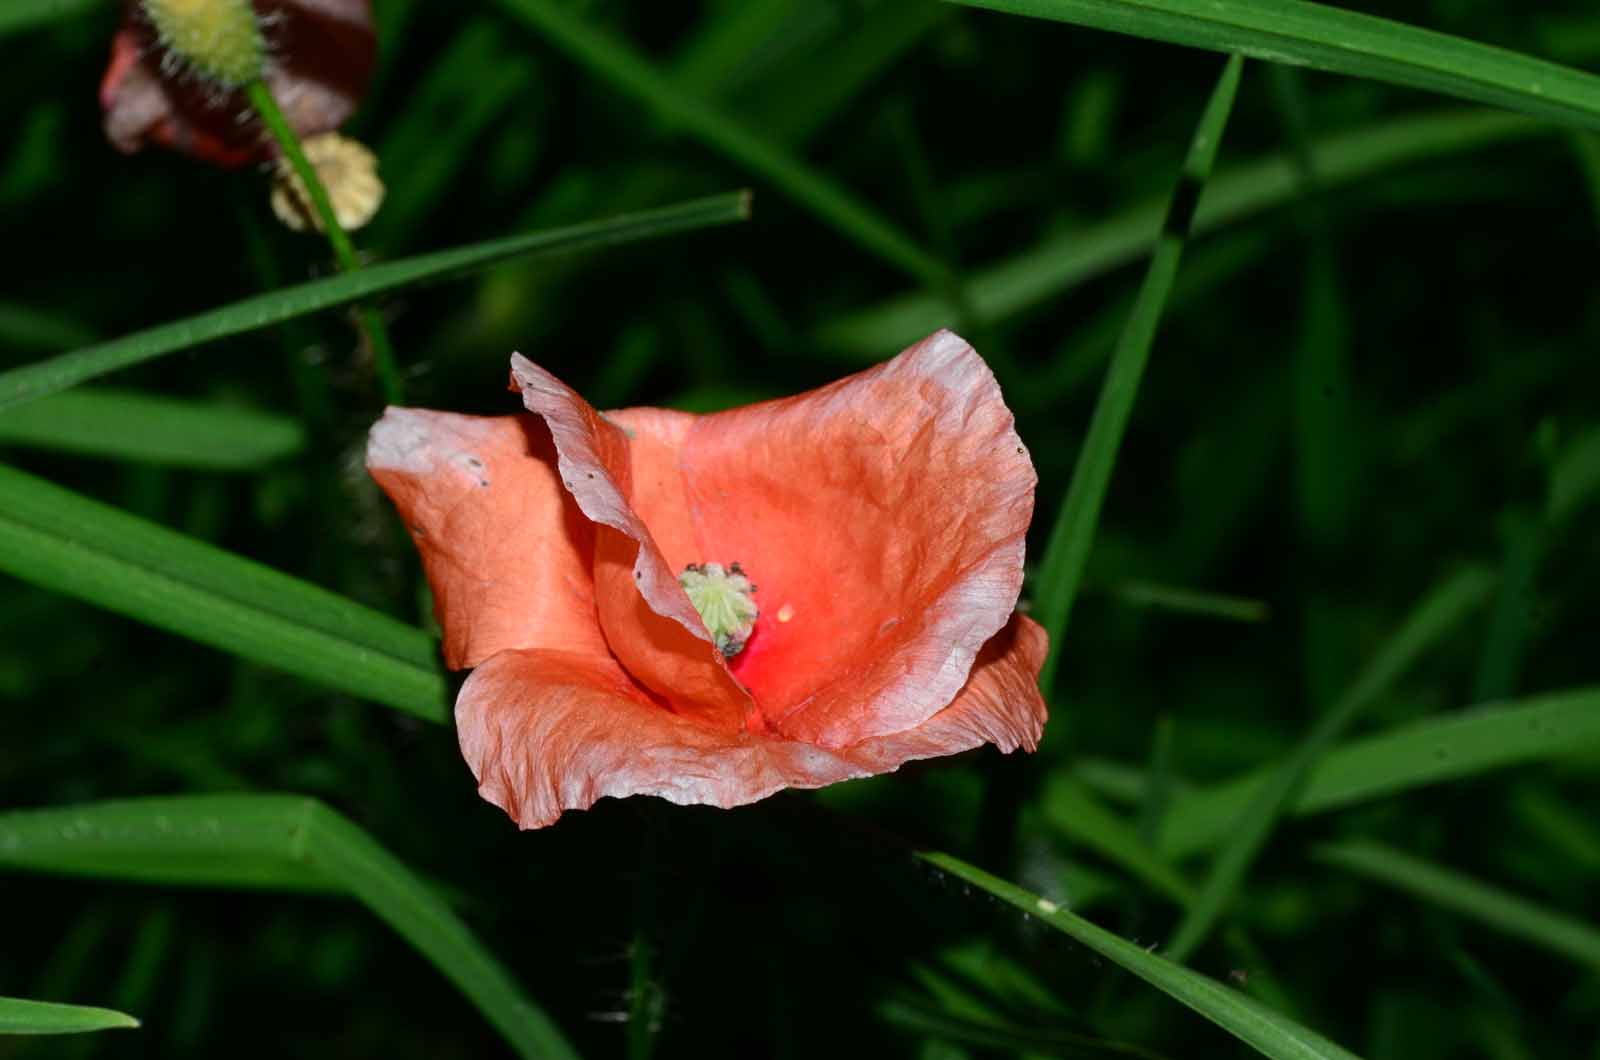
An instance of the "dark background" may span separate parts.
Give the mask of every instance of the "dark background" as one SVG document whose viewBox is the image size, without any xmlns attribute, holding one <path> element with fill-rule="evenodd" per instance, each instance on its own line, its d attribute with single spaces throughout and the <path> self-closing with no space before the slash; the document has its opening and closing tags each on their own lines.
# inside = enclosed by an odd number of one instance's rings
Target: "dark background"
<svg viewBox="0 0 1600 1060">
<path fill-rule="evenodd" d="M 916 846 L 936 845 L 1067 902 L 1086 878 L 1084 911 L 1141 944 L 1166 939 L 1175 910 L 1042 821 L 1038 795 L 1049 778 L 1108 761 L 1144 766 L 1160 719 L 1172 719 L 1177 776 L 1201 785 L 1271 762 L 1293 745 L 1427 590 L 1469 562 L 1504 576 L 1492 604 L 1424 658 L 1363 721 L 1372 730 L 1484 701 L 1582 685 L 1600 673 L 1599 507 L 1550 508 L 1551 481 L 1595 449 L 1600 302 L 1595 296 L 1597 178 L 1572 132 L 1544 126 L 1480 149 L 1443 151 L 1296 194 L 1195 238 L 1152 356 L 1066 642 L 1045 745 L 1031 760 L 986 752 L 729 812 L 612 800 L 526 835 L 477 797 L 449 733 L 9 579 L 0 582 L 0 808 L 146 794 L 251 790 L 312 793 L 348 815 L 444 893 L 588 1056 L 623 1053 L 634 948 L 650 947 L 661 1056 L 984 1055 L 988 1046 L 931 1024 L 982 1010 L 1035 1033 L 1022 1053 L 1080 1055 L 1062 1032 L 1129 1041 L 1168 1057 L 1247 1056 L 1248 1049 L 1145 985 L 913 860 Z M 897 351 L 903 340 L 852 351 L 832 327 L 915 283 L 487 5 L 379 0 L 380 79 L 348 131 L 379 151 L 390 200 L 356 243 L 375 261 L 749 185 L 757 203 L 750 223 L 412 290 L 383 302 L 413 405 L 503 413 L 508 352 L 520 349 L 601 406 L 647 403 L 705 410 L 812 387 Z M 797 0 L 777 31 L 721 73 L 711 98 L 848 187 L 967 277 L 1059 231 L 1084 234 L 1169 190 L 1221 57 L 1070 27 L 905 0 Z M 1291 1000 L 1295 1017 L 1370 1058 L 1599 1056 L 1600 978 L 1565 960 L 1307 857 L 1320 839 L 1373 837 L 1594 922 L 1597 862 L 1535 828 L 1519 807 L 1552 799 L 1592 826 L 1600 755 L 1570 757 L 1280 825 L 1234 912 L 1264 954 L 1254 968 L 1214 941 L 1191 966 Z M 143 1031 L 0 1045 L 0 1056 L 492 1056 L 509 1050 L 425 959 L 351 901 L 0 876 L 0 994 L 109 1005 L 140 1014 Z M 328 272 L 326 247 L 276 225 L 259 172 L 221 172 L 168 153 L 120 157 L 101 138 L 95 94 L 117 13 L 113 5 L 0 42 L 0 368 Z M 116 376 L 114 385 L 261 408 L 300 420 L 310 439 L 301 453 L 249 474 L 189 471 L 8 447 L 5 459 L 61 484 L 399 615 L 419 618 L 417 564 L 360 466 L 360 446 L 382 403 L 348 317 L 332 312 L 191 351 Z M 1042 477 L 1030 557 L 1040 556 L 1096 397 L 1106 351 L 1141 275 L 1137 263 L 1108 269 L 996 319 L 952 318 L 996 365 Z M 1293 158 L 1295 97 L 1314 142 L 1467 107 L 1441 96 L 1249 63 L 1217 177 L 1266 157 Z M 1600 20 L 1581 3 L 1394 1 L 1362 9 L 1580 66 L 1600 61 Z M 571 4 L 671 70 L 742 2 Z M 1238 622 L 1141 603 L 1137 582 L 1230 594 L 1266 604 L 1264 620 Z M 1039 988 L 1009 991 L 968 968 L 986 952 Z"/>
</svg>

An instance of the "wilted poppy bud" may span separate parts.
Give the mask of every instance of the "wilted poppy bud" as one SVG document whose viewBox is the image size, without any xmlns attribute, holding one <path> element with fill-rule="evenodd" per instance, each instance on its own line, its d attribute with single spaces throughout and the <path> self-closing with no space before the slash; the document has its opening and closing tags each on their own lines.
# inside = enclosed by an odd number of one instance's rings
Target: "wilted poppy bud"
<svg viewBox="0 0 1600 1060">
<path fill-rule="evenodd" d="M 353 113 L 370 80 L 377 50 L 370 0 L 131 0 L 112 43 L 111 58 L 100 89 L 106 135 L 116 149 L 132 154 L 152 142 L 222 166 L 238 166 L 275 157 L 277 149 L 255 119 L 241 87 L 259 76 L 266 83 L 298 135 L 306 137 L 338 128 Z"/>
</svg>

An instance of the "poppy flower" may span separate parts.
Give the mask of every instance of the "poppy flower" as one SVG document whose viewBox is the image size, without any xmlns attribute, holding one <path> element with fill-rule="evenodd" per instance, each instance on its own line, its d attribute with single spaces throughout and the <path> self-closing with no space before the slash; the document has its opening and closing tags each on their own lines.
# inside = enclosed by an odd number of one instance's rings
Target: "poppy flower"
<svg viewBox="0 0 1600 1060">
<path fill-rule="evenodd" d="M 521 356 L 512 356 L 511 381 L 527 413 L 493 418 L 391 407 L 370 432 L 366 466 L 410 527 L 431 585 L 449 667 L 472 668 L 454 708 L 461 748 L 483 795 L 528 829 L 604 797 L 642 794 L 725 807 L 756 801 L 786 787 L 817 787 L 992 743 L 1004 751 L 1036 747 L 1047 714 L 1036 681 L 1048 644 L 1041 626 L 1015 612 L 1037 477 L 992 373 L 965 340 L 942 330 L 879 366 L 802 395 L 704 416 L 645 407 L 598 413 L 562 382 Z"/>
<path fill-rule="evenodd" d="M 366 90 L 375 64 L 376 40 L 369 0 L 207 0 L 204 6 L 189 0 L 138 0 L 126 4 L 124 18 L 112 41 L 111 58 L 99 89 L 107 138 L 117 149 L 130 154 L 154 143 L 224 167 L 236 167 L 273 158 L 276 150 L 257 122 L 242 90 L 242 80 L 227 75 L 239 65 L 233 56 L 258 47 L 260 73 L 293 128 L 303 138 L 335 129 L 348 119 Z M 249 38 L 220 51 L 213 66 L 203 52 L 229 40 L 230 32 L 177 33 L 160 23 L 195 18 L 208 20 L 201 28 L 209 32 L 231 2 L 240 6 L 244 25 L 236 32 Z"/>
</svg>

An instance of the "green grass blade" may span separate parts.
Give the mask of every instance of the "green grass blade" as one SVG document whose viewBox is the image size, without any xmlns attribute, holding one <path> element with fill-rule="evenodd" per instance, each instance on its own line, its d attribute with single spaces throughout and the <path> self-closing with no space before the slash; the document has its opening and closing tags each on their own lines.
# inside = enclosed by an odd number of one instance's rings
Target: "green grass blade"
<svg viewBox="0 0 1600 1060">
<path fill-rule="evenodd" d="M 296 420 L 247 408 L 167 398 L 130 391 L 99 389 L 61 393 L 8 411 L 0 419 L 0 445 L 10 444 L 163 465 L 210 470 L 252 470 L 296 453 L 304 447 L 306 433 Z"/>
<path fill-rule="evenodd" d="M 967 295 L 979 317 L 992 321 L 1005 319 L 1147 254 L 1159 238 L 1165 202 L 1149 201 L 1134 206 L 1096 225 L 1052 235 L 1030 250 L 966 275 Z M 1551 128 L 1517 116 L 1485 111 L 1455 111 L 1387 121 L 1320 139 L 1315 144 L 1316 171 L 1323 190 L 1346 185 L 1401 166 L 1549 133 Z M 958 309 L 936 294 L 919 292 L 896 297 L 840 317 L 817 332 L 820 347 L 870 360 L 957 320 Z M 1286 152 L 1224 169 L 1208 182 L 1195 216 L 1195 233 L 1209 232 L 1295 200 L 1304 192 L 1293 158 Z"/>
<path fill-rule="evenodd" d="M 1588 966 L 1592 970 L 1600 970 L 1600 931 L 1582 920 L 1550 911 L 1521 897 L 1375 842 L 1355 841 L 1320 846 L 1315 853 L 1317 860 L 1414 895 L 1429 903 L 1458 912 L 1506 934 L 1534 944 Z"/>
<path fill-rule="evenodd" d="M 1551 469 L 1547 504 L 1547 515 L 1551 523 L 1557 525 L 1565 524 L 1600 493 L 1600 428 L 1594 428 L 1583 434 L 1564 451 Z"/>
<path fill-rule="evenodd" d="M 1573 68 L 1418 27 L 1305 0 L 1229 0 L 1224 5 L 1207 0 L 953 0 L 963 5 L 1065 22 L 1147 38 L 1298 65 L 1457 96 L 1580 127 L 1600 129 L 1600 77 Z"/>
<path fill-rule="evenodd" d="M 89 344 L 97 338 L 90 329 L 73 319 L 12 302 L 0 301 L 0 349 L 8 348 L 52 352 Z"/>
<path fill-rule="evenodd" d="M 1134 606 L 1230 621 L 1257 623 L 1267 621 L 1271 615 L 1270 607 L 1263 601 L 1224 594 L 1213 593 L 1148 581 L 1131 579 L 1116 583 L 1112 590 L 1118 598 Z"/>
<path fill-rule="evenodd" d="M 1050 634 L 1051 650 L 1039 681 L 1048 694 L 1060 659 L 1067 620 L 1082 577 L 1120 445 L 1188 235 L 1194 206 L 1212 169 L 1241 78 L 1242 59 L 1231 57 L 1201 116 L 1169 206 L 1168 219 L 1134 308 L 1114 353 L 1065 498 L 1049 538 L 1036 587 L 1037 617 Z"/>
<path fill-rule="evenodd" d="M 138 1028 L 140 1024 L 136 1018 L 117 1011 L 101 1008 L 0 997 L 0 1035 L 45 1035 L 72 1034 L 110 1029 Z"/>
<path fill-rule="evenodd" d="M 47 873 L 183 885 L 336 891 L 354 897 L 393 928 L 461 990 L 523 1057 L 573 1058 L 577 1055 L 550 1018 L 524 997 L 509 974 L 457 916 L 421 880 L 360 828 L 314 799 L 284 795 L 196 796 L 110 801 L 65 808 L 0 814 L 0 866 Z"/>
<path fill-rule="evenodd" d="M 709 98 L 719 95 L 728 83 L 749 72 L 749 64 L 769 46 L 799 14 L 802 6 L 794 0 L 747 0 L 727 10 L 704 15 L 694 34 L 677 53 L 669 65 L 670 75 L 682 90 L 696 97 Z"/>
<path fill-rule="evenodd" d="M 529 91 L 532 74 L 531 62 L 512 53 L 498 20 L 487 14 L 468 21 L 426 74 L 409 92 L 407 106 L 397 115 L 377 149 L 383 172 L 406 174 L 405 181 L 394 182 L 363 237 L 372 245 L 391 247 L 408 241 L 409 234 L 425 225 L 440 203 L 459 190 L 458 177 L 477 178 L 469 168 L 479 157 L 472 147 L 497 118 Z"/>
<path fill-rule="evenodd" d="M 16 32 L 44 25 L 57 20 L 82 15 L 98 9 L 111 11 L 112 5 L 105 0 L 7 0 L 0 8 L 0 37 Z"/>
<path fill-rule="evenodd" d="M 829 43 L 825 53 L 827 77 L 817 78 L 818 57 L 810 56 L 754 88 L 752 101 L 745 107 L 746 120 L 762 129 L 764 134 L 776 142 L 792 146 L 811 143 L 840 112 L 891 65 L 955 13 L 954 9 L 920 0 L 891 0 L 871 6 L 846 32 Z"/>
<path fill-rule="evenodd" d="M 1600 748 L 1600 686 L 1540 695 L 1415 723 L 1347 744 L 1324 756 L 1292 803 L 1292 812 L 1300 816 L 1332 811 L 1439 783 L 1465 779 L 1527 763 L 1562 758 L 1578 752 Z M 1177 859 L 1222 842 L 1245 807 L 1260 797 L 1272 776 L 1269 768 L 1221 785 L 1177 794 L 1164 827 L 1162 850 Z"/>
<path fill-rule="evenodd" d="M 554 0 L 498 0 L 503 9 L 549 39 L 581 65 L 652 108 L 663 119 L 681 127 L 713 149 L 761 176 L 848 238 L 927 285 L 944 290 L 954 283 L 945 266 L 850 192 L 782 148 L 682 88 L 630 47 L 592 28 Z"/>
<path fill-rule="evenodd" d="M 1066 775 L 1056 775 L 1047 786 L 1040 804 L 1045 820 L 1059 831 L 1098 853 L 1155 891 L 1186 907 L 1196 902 L 1199 893 L 1160 853 L 1145 844 L 1135 828 L 1103 805 L 1077 781 Z"/>
<path fill-rule="evenodd" d="M 266 328 L 284 321 L 393 290 L 458 275 L 516 257 L 565 255 L 745 219 L 749 213 L 749 195 L 740 191 L 604 220 L 519 235 L 413 257 L 252 297 L 230 305 L 0 374 L 0 409 L 56 392 L 98 376 L 220 339 Z"/>
<path fill-rule="evenodd" d="M 877 1005 L 876 1014 L 886 1025 L 913 1035 L 955 1042 L 985 1050 L 1003 1050 L 1011 1054 L 1064 1057 L 1086 1060 L 1103 1057 L 1134 1057 L 1143 1060 L 1165 1060 L 1160 1054 L 1137 1047 L 1065 1031 L 1024 1027 L 999 1019 L 981 1019 L 940 1010 L 932 1005 L 891 997 Z"/>
<path fill-rule="evenodd" d="M 928 862 L 1065 933 L 1108 960 L 1158 988 L 1266 1056 L 1278 1060 L 1355 1060 L 1354 1054 L 1238 992 L 1142 948 L 1045 899 L 943 853 L 929 852 L 919 855 Z"/>
<path fill-rule="evenodd" d="M 62 592 L 212 646 L 438 722 L 448 718 L 446 689 L 431 638 L 421 631 L 320 588 L 83 497 L 14 469 L 0 467 L 0 569 L 53 591 Z"/>
<path fill-rule="evenodd" d="M 1228 837 L 1213 863 L 1195 904 L 1190 907 L 1175 931 L 1168 949 L 1174 960 L 1183 961 L 1203 942 L 1243 883 L 1247 871 L 1296 794 L 1301 789 L 1314 765 L 1372 702 L 1392 686 L 1411 665 L 1486 601 L 1494 589 L 1494 578 L 1481 570 L 1466 570 L 1427 595 L 1337 703 L 1328 709 L 1294 750 L 1272 772 L 1269 780 L 1230 825 Z"/>
</svg>

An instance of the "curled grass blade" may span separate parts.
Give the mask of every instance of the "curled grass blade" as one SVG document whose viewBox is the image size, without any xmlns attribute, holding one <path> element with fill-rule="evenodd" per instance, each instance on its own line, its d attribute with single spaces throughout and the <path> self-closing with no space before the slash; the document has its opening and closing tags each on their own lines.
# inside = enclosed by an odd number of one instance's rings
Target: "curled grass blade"
<svg viewBox="0 0 1600 1060">
<path fill-rule="evenodd" d="M 1600 686 L 1539 695 L 1415 723 L 1350 743 L 1327 754 L 1315 767 L 1292 802 L 1291 813 L 1302 816 L 1331 811 L 1443 782 L 1465 779 L 1527 763 L 1550 760 L 1600 748 Z M 1244 808 L 1261 796 L 1273 773 L 1267 768 L 1219 786 L 1178 793 L 1164 827 L 1162 849 L 1176 859 L 1221 843 Z"/>
<path fill-rule="evenodd" d="M 0 1035 L 49 1035 L 72 1034 L 112 1029 L 138 1028 L 140 1024 L 136 1018 L 111 1009 L 0 997 Z"/>
<path fill-rule="evenodd" d="M 1336 704 L 1326 711 L 1296 748 L 1279 764 L 1231 824 L 1226 838 L 1197 897 L 1176 929 L 1168 949 L 1174 960 L 1183 961 L 1203 942 L 1244 881 L 1246 873 L 1297 792 L 1303 787 L 1314 765 L 1372 702 L 1390 688 L 1420 657 L 1487 601 L 1493 590 L 1495 580 L 1484 571 L 1469 568 L 1426 595 Z"/>
<path fill-rule="evenodd" d="M 576 1053 L 549 1017 L 522 994 L 509 974 L 457 916 L 418 877 L 360 828 L 313 798 L 270 795 L 196 796 L 107 801 L 73 807 L 0 813 L 0 866 L 37 872 L 174 885 L 284 889 L 345 894 L 367 906 L 443 973 L 524 1057 L 576 1058 Z"/>
<path fill-rule="evenodd" d="M 172 466 L 212 470 L 252 470 L 293 454 L 304 447 L 306 433 L 296 420 L 247 408 L 167 398 L 126 390 L 96 389 L 62 393 L 10 410 L 0 417 L 0 443 Z"/>
<path fill-rule="evenodd" d="M 781 147 L 689 92 L 627 45 L 591 27 L 565 7 L 551 0 L 498 0 L 505 12 L 543 35 L 582 66 L 653 109 L 662 118 L 681 127 L 713 149 L 761 176 L 849 239 L 927 285 L 942 291 L 954 285 L 946 267 L 856 196 Z"/>
<path fill-rule="evenodd" d="M 966 6 L 1059 21 L 1146 38 L 1323 70 L 1461 97 L 1579 127 L 1600 129 L 1600 77 L 1570 67 L 1431 30 L 1306 0 L 954 0 Z"/>
<path fill-rule="evenodd" d="M 1519 896 L 1375 842 L 1353 841 L 1319 846 L 1315 852 L 1317 860 L 1408 893 L 1431 904 L 1458 912 L 1490 927 L 1576 961 L 1593 970 L 1600 970 L 1600 932 L 1580 919 L 1551 911 Z"/>
<path fill-rule="evenodd" d="M 965 290 L 974 310 L 983 320 L 1000 321 L 1143 256 L 1157 243 L 1165 207 L 1163 200 L 1136 204 L 1099 224 L 1051 235 L 1030 250 L 965 275 Z M 1320 188 L 1327 189 L 1349 184 L 1404 165 L 1549 133 L 1551 128 L 1517 116 L 1489 111 L 1463 110 L 1386 121 L 1317 140 L 1313 146 Z M 817 332 L 819 347 L 869 360 L 955 321 L 958 309 L 934 292 L 902 295 L 842 316 Z M 1195 234 L 1215 230 L 1297 199 L 1304 191 L 1294 159 L 1286 152 L 1224 169 L 1208 182 L 1195 216 Z"/>
<path fill-rule="evenodd" d="M 421 631 L 323 589 L 76 494 L 14 469 L 0 467 L 0 568 L 20 578 L 255 661 L 440 723 L 448 718 L 446 687 L 438 668 L 432 639 Z"/>
<path fill-rule="evenodd" d="M 0 373 L 0 409 L 53 393 L 101 375 L 223 338 L 258 330 L 295 318 L 385 292 L 455 276 L 517 257 L 566 255 L 748 218 L 749 194 L 736 192 L 578 225 L 523 234 L 399 260 L 249 298 L 218 309 Z"/>
<path fill-rule="evenodd" d="M 1238 992 L 1142 948 L 1045 899 L 946 854 L 928 851 L 919 855 L 922 859 L 1065 933 L 1073 939 L 1164 992 L 1266 1056 L 1278 1060 L 1356 1060 L 1355 1056 L 1327 1039 Z"/>
<path fill-rule="evenodd" d="M 1241 79 L 1243 60 L 1230 57 L 1198 123 L 1167 211 L 1167 219 L 1137 300 L 1112 359 L 1065 498 L 1051 532 L 1036 585 L 1037 616 L 1050 635 L 1051 650 L 1039 680 L 1048 695 L 1061 654 L 1067 620 L 1083 574 L 1116 458 L 1189 233 L 1193 210 L 1212 169 Z"/>
</svg>

